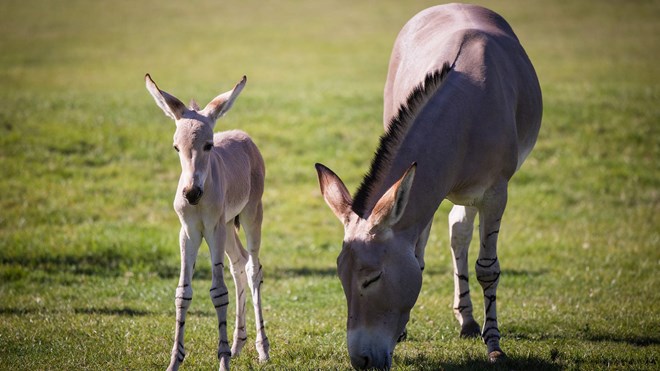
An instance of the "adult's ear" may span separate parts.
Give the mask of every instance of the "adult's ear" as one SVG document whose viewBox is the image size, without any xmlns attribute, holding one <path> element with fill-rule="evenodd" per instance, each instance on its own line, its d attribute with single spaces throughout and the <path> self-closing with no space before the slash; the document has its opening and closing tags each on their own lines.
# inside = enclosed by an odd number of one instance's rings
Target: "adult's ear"
<svg viewBox="0 0 660 371">
<path fill-rule="evenodd" d="M 416 163 L 413 163 L 406 171 L 403 175 L 379 200 L 374 207 L 368 219 L 372 231 L 377 232 L 389 229 L 400 220 L 403 215 L 405 208 L 407 204 L 414 179 L 416 168 Z"/>
<path fill-rule="evenodd" d="M 181 118 L 186 110 L 187 110 L 185 106 L 179 99 L 159 89 L 155 82 L 151 78 L 149 74 L 145 74 L 146 87 L 158 105 L 168 117 L 177 120 Z"/>
<path fill-rule="evenodd" d="M 215 121 L 220 117 L 224 115 L 232 106 L 234 102 L 243 89 L 245 85 L 247 80 L 246 76 L 242 76 L 244 77 L 236 85 L 233 89 L 224 93 L 219 95 L 210 102 L 204 109 L 201 113 L 209 118 L 213 121 Z"/>
<path fill-rule="evenodd" d="M 335 215 L 341 222 L 345 224 L 351 214 L 352 199 L 351 195 L 342 181 L 333 171 L 318 162 L 315 165 L 317 172 L 321 192 L 326 202 Z"/>
</svg>

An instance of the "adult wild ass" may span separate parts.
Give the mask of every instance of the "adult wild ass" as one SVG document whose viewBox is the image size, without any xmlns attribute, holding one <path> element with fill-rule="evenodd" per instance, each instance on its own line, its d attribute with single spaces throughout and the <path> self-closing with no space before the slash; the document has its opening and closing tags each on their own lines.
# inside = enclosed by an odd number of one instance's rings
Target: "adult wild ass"
<svg viewBox="0 0 660 371">
<path fill-rule="evenodd" d="M 337 261 L 338 272 L 347 300 L 347 342 L 352 365 L 357 368 L 389 369 L 395 344 L 405 335 L 405 328 L 421 288 L 425 249 L 434 213 L 445 198 L 455 204 L 449 215 L 449 228 L 454 266 L 454 313 L 461 326 L 460 336 L 482 336 L 491 362 L 505 358 L 499 344 L 500 335 L 496 311 L 496 291 L 500 275 L 496 244 L 507 199 L 507 184 L 533 148 L 539 131 L 542 113 L 541 91 L 535 71 L 513 31 L 504 19 L 492 11 L 473 5 L 450 4 L 429 8 L 414 16 L 403 28 L 395 41 L 384 91 L 384 121 L 386 129 L 369 171 L 353 198 L 338 176 L 323 165 L 316 164 L 321 191 L 327 204 L 344 225 L 345 233 L 342 250 Z M 468 249 L 477 212 L 479 214 L 480 248 L 475 270 L 484 295 L 485 322 L 482 330 L 473 317 L 468 282 Z"/>
<path fill-rule="evenodd" d="M 220 371 L 229 369 L 230 357 L 238 356 L 247 339 L 245 312 L 245 291 L 247 283 L 251 291 L 256 323 L 256 347 L 261 361 L 268 360 L 269 344 L 265 332 L 261 306 L 261 286 L 263 275 L 258 256 L 261 242 L 262 204 L 261 198 L 264 190 L 265 165 L 259 150 L 247 134 L 241 131 L 235 130 L 213 134 L 213 129 L 217 119 L 226 113 L 231 107 L 246 83 L 246 76 L 232 90 L 215 97 L 203 110 L 192 100 L 189 109 L 175 97 L 159 89 L 147 73 L 145 77 L 147 88 L 160 108 L 176 122 L 173 147 L 178 152 L 182 170 L 174 201 L 174 207 L 182 226 L 180 232 L 181 269 L 179 281 L 175 294 L 176 316 L 175 336 L 168 370 L 177 370 L 185 357 L 184 338 L 186 314 L 193 296 L 191 282 L 198 251 L 203 238 L 208 243 L 212 265 L 212 284 L 210 295 L 218 317 L 219 344 L 217 353 L 220 363 Z M 233 345 L 230 351 L 228 340 L 226 316 L 228 301 L 228 291 L 223 278 L 224 254 L 229 257 L 232 275 L 236 286 L 236 318 Z M 237 234 L 240 224 L 244 227 L 247 244 L 247 251 L 242 245 Z"/>
</svg>

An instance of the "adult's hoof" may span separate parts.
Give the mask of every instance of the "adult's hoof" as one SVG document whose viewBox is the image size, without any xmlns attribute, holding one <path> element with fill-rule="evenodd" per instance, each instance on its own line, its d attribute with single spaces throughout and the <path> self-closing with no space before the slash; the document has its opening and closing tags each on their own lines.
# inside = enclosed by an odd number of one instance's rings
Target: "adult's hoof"
<svg viewBox="0 0 660 371">
<path fill-rule="evenodd" d="M 490 363 L 499 363 L 504 362 L 507 358 L 504 352 L 500 349 L 501 350 L 497 350 L 491 351 L 488 355 L 488 359 Z"/>
<path fill-rule="evenodd" d="M 461 325 L 460 337 L 463 338 L 475 338 L 480 336 L 481 332 L 480 327 L 478 323 L 474 321 L 470 321 L 468 322 L 464 322 L 462 326 Z"/>
</svg>

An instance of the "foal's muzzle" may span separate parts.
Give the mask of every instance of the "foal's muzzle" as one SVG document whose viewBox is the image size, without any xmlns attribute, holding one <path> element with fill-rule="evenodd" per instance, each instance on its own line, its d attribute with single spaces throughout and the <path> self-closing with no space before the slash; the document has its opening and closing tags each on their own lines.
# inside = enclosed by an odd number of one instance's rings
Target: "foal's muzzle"
<svg viewBox="0 0 660 371">
<path fill-rule="evenodd" d="M 197 186 L 192 186 L 194 187 L 186 188 L 183 191 L 183 195 L 188 202 L 189 204 L 194 205 L 198 204 L 198 203 L 201 198 L 203 194 L 203 189 Z"/>
</svg>

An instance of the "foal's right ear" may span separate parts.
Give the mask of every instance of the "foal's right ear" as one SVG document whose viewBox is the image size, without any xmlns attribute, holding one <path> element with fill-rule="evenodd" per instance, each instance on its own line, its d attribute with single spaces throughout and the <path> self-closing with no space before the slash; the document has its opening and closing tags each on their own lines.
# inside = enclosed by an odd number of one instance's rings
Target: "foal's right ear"
<svg viewBox="0 0 660 371">
<path fill-rule="evenodd" d="M 340 221 L 345 224 L 352 211 L 352 197 L 342 181 L 333 171 L 321 164 L 317 163 L 315 166 L 318 174 L 318 178 L 321 192 L 327 204 Z"/>
<path fill-rule="evenodd" d="M 147 89 L 154 99 L 159 107 L 163 110 L 166 115 L 172 119 L 177 120 L 181 118 L 186 110 L 185 106 L 179 99 L 159 89 L 155 83 L 151 78 L 149 74 L 145 74 L 145 80 Z"/>
<path fill-rule="evenodd" d="M 245 85 L 247 80 L 246 76 L 242 76 L 244 77 L 237 83 L 233 89 L 224 93 L 219 95 L 215 98 L 209 103 L 207 105 L 201 113 L 205 115 L 215 122 L 219 118 L 223 116 L 232 106 L 234 102 L 243 89 Z"/>
</svg>

